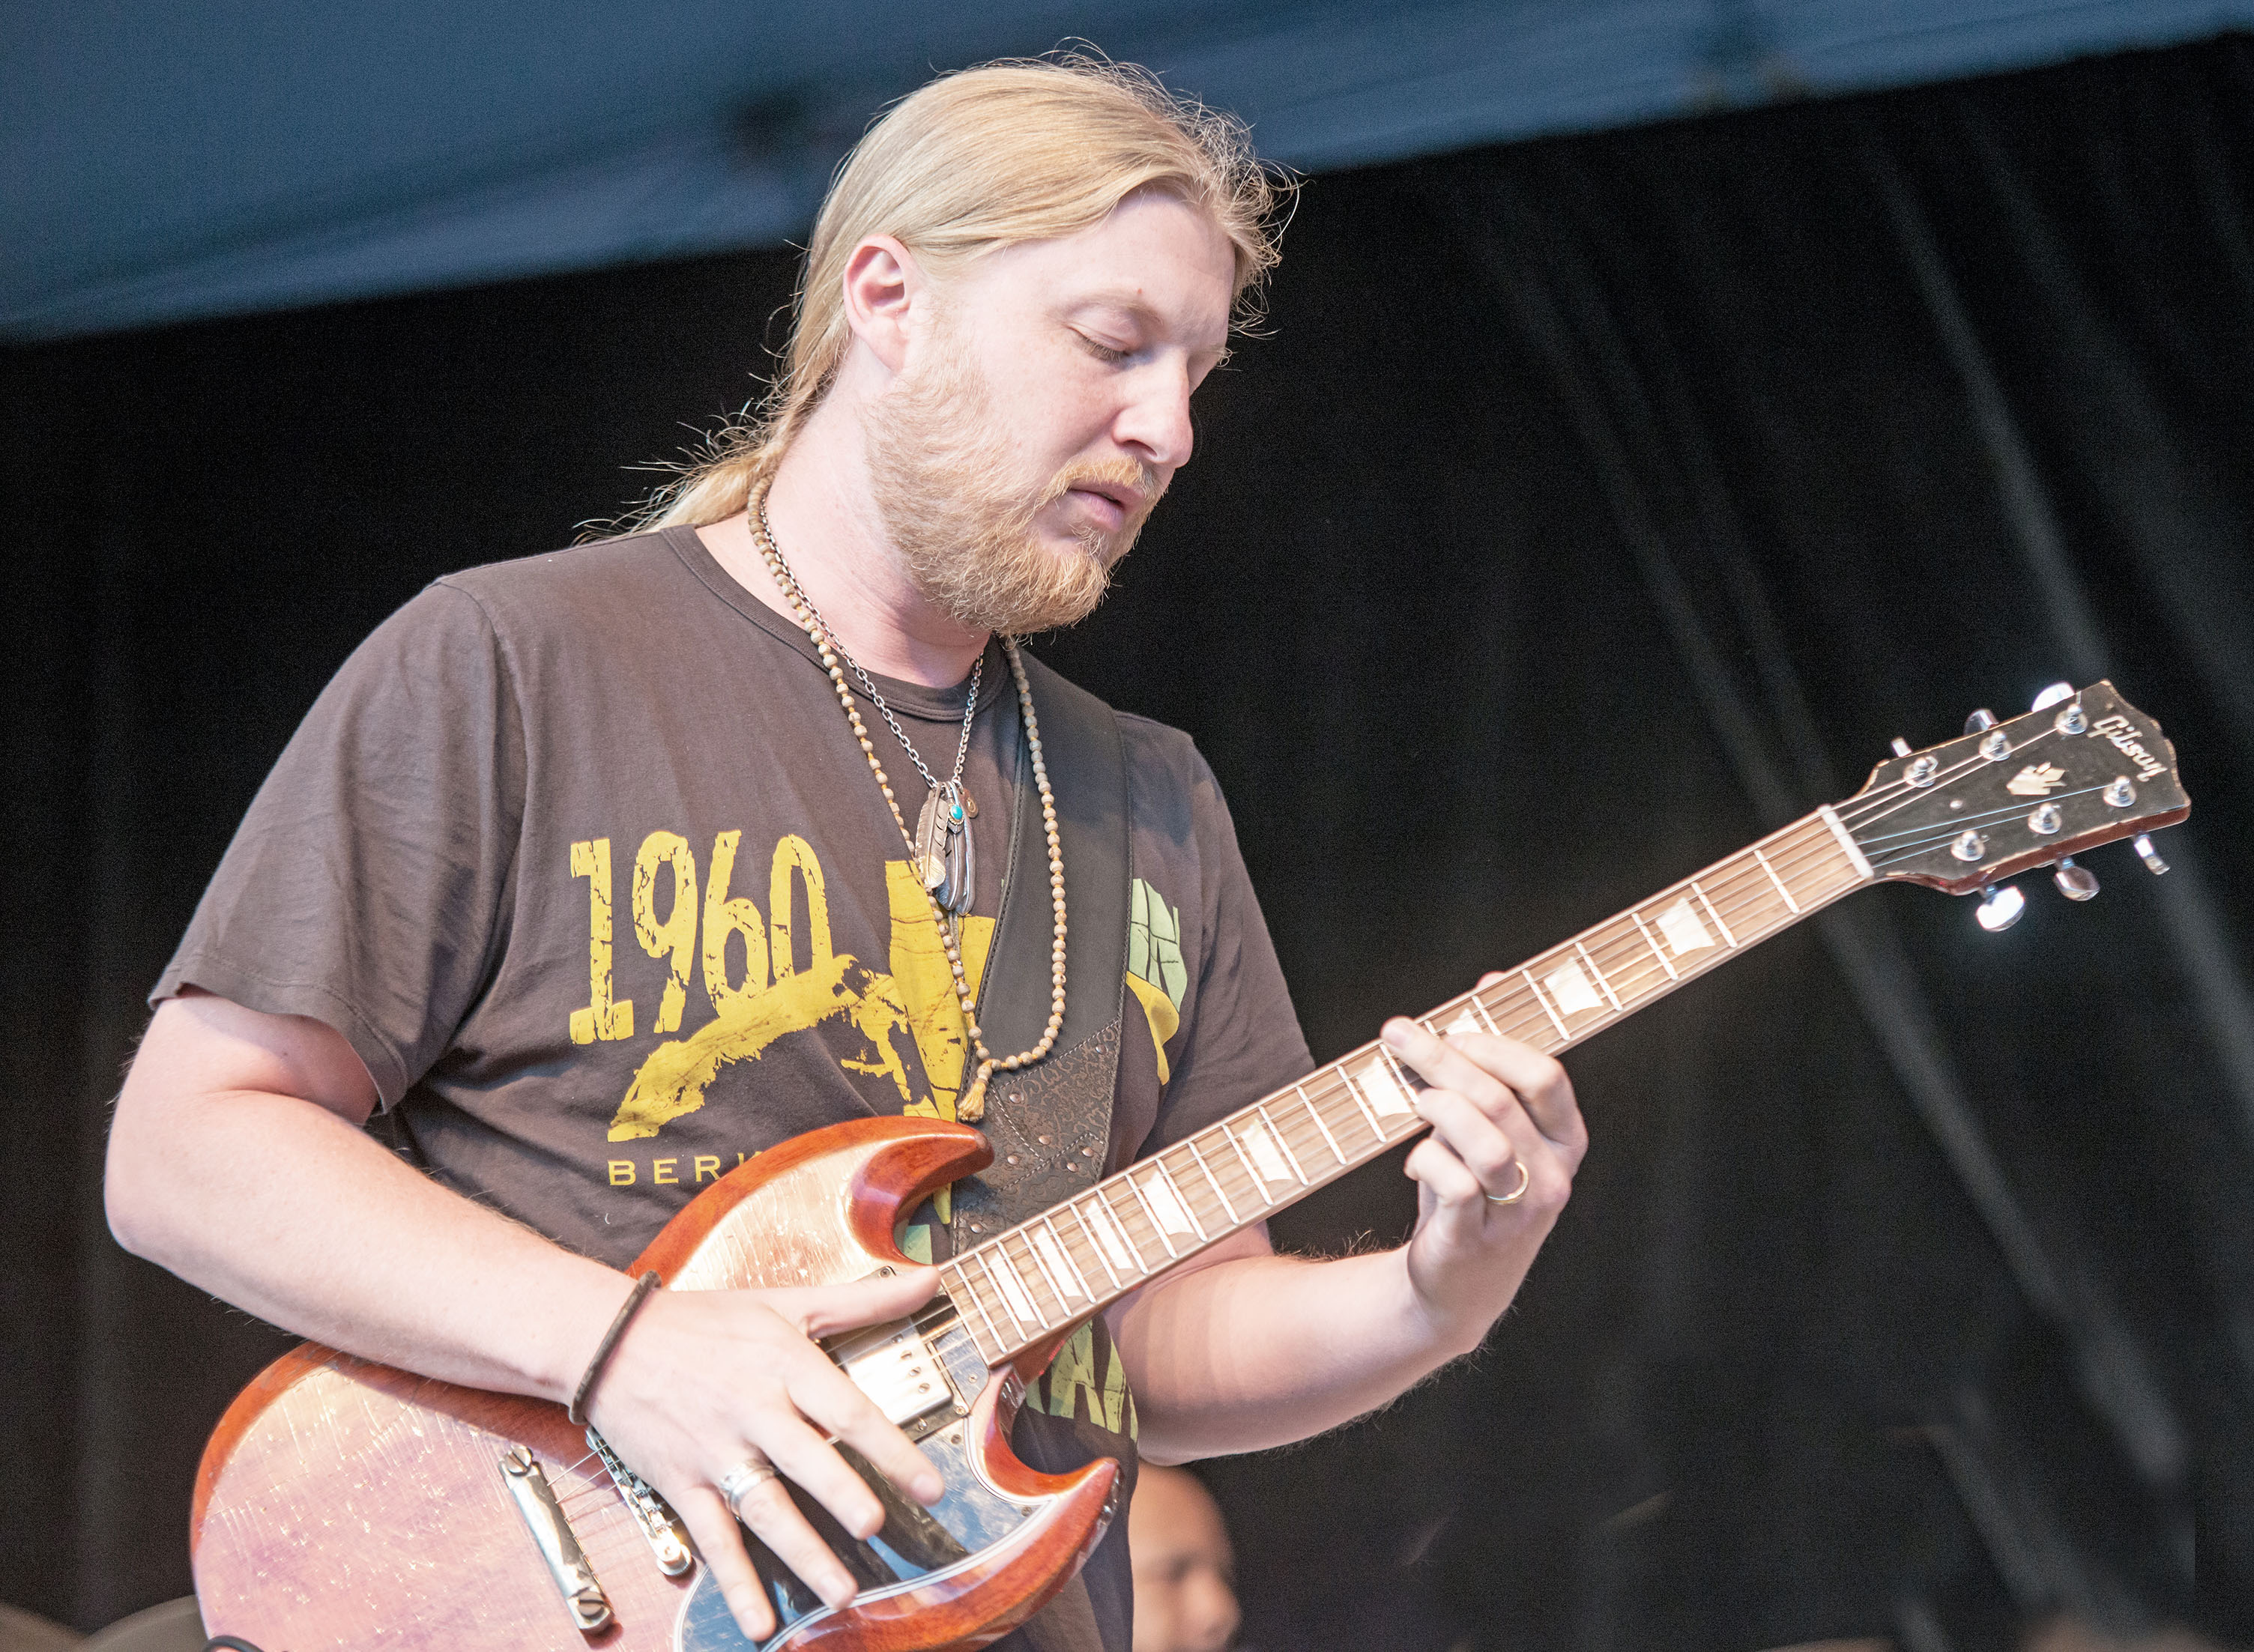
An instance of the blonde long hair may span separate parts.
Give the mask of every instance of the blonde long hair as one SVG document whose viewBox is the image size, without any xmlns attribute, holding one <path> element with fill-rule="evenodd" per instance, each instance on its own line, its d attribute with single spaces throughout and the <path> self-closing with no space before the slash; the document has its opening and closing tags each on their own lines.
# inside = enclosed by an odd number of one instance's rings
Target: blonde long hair
<svg viewBox="0 0 2254 1652">
<path fill-rule="evenodd" d="M 841 166 L 819 215 L 800 275 L 783 369 L 754 417 L 728 426 L 635 516 L 641 527 L 705 526 L 744 509 L 755 483 L 772 468 L 828 392 L 852 339 L 843 305 L 842 276 L 853 248 L 869 234 L 892 234 L 937 278 L 989 250 L 1072 234 L 1099 223 L 1126 197 L 1144 188 L 1170 192 L 1209 214 L 1235 247 L 1236 322 L 1249 324 L 1264 275 L 1277 262 L 1279 208 L 1292 186 L 1256 160 L 1244 124 L 1170 92 L 1149 71 L 1085 55 L 997 62 L 942 77 L 900 102 L 864 135 Z"/>
</svg>

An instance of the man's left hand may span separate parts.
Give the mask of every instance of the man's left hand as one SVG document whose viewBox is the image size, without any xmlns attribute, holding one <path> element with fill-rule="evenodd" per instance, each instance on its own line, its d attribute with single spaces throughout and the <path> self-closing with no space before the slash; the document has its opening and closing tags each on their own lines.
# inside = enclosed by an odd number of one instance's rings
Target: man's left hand
<svg viewBox="0 0 2254 1652">
<path fill-rule="evenodd" d="M 1589 1139 L 1569 1079 L 1558 1061 L 1516 1040 L 1478 1032 L 1436 1036 L 1412 1021 L 1396 1018 L 1382 1029 L 1386 1046 L 1432 1086 L 1417 1095 L 1417 1110 L 1434 1129 L 1409 1155 L 1404 1171 L 1419 1184 L 1419 1219 L 1405 1254 L 1410 1286 L 1443 1340 L 1474 1344 L 1510 1301 L 1530 1261 L 1565 1203 Z M 1503 978 L 1490 974 L 1482 988 Z"/>
</svg>

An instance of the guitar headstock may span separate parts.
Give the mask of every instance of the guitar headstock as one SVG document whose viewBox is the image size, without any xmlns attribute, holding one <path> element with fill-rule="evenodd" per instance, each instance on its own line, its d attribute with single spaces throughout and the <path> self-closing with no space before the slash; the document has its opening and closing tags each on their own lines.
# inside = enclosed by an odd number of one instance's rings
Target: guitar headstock
<svg viewBox="0 0 2254 1652">
<path fill-rule="evenodd" d="M 2095 878 L 2069 858 L 2097 846 L 2177 822 L 2188 816 L 2190 803 L 2177 777 L 2174 749 L 2153 722 L 2101 681 L 2076 693 L 2065 685 L 2047 692 L 2034 711 L 1999 723 L 1977 713 L 1965 736 L 1913 753 L 1897 741 L 1895 757 L 1876 766 L 1864 788 L 1834 811 L 1878 877 L 1914 882 L 1956 894 L 1973 894 L 2029 868 L 2062 864 L 2059 886 L 2072 898 L 2086 899 L 2097 890 Z M 2166 868 L 2139 837 L 2138 850 L 2156 872 Z M 2018 913 L 2016 891 L 2011 913 L 1987 927 L 2004 928 Z"/>
</svg>

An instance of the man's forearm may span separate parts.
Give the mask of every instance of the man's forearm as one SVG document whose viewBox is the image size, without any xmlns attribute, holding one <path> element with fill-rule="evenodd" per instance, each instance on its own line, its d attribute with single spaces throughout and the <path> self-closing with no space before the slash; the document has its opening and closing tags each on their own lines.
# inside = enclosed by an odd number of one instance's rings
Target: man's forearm
<svg viewBox="0 0 2254 1652">
<path fill-rule="evenodd" d="M 430 1182 L 337 1115 L 295 1096 L 244 1091 L 192 1097 L 159 1093 L 139 1068 L 140 1090 L 130 1081 L 113 1134 L 108 1190 L 113 1225 L 122 1243 L 232 1304 L 302 1335 L 424 1374 L 482 1387 L 564 1399 L 626 1289 L 622 1277 Z"/>
<path fill-rule="evenodd" d="M 1137 1299 L 1114 1324 L 1137 1399 L 1141 1452 L 1158 1461 L 1177 1461 L 1263 1449 L 1311 1437 L 1383 1405 L 1443 1365 L 1476 1348 L 1486 1326 L 1436 1320 L 1411 1289 L 1404 1250 L 1321 1261 L 1251 1253 L 1212 1264 Z"/>
</svg>

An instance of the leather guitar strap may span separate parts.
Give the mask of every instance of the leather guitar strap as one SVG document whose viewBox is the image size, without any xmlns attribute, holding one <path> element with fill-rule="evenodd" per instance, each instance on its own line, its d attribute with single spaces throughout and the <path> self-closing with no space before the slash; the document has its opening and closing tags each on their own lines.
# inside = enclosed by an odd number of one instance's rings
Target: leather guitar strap
<svg viewBox="0 0 2254 1652">
<path fill-rule="evenodd" d="M 955 1184 L 949 1226 L 957 1252 L 1087 1189 L 1106 1171 L 1122 1032 L 1131 872 L 1128 783 L 1122 733 L 1110 707 L 1024 653 L 1058 820 L 1068 900 L 1066 1012 L 1052 1054 L 1029 1068 L 992 1074 L 981 1126 L 994 1147 L 995 1159 L 986 1171 Z M 1052 923 L 1045 833 L 1028 746 L 1021 738 L 1002 904 L 977 1007 L 985 1044 L 996 1054 L 1012 1054 L 1038 1043 L 1052 1009 Z"/>
</svg>

